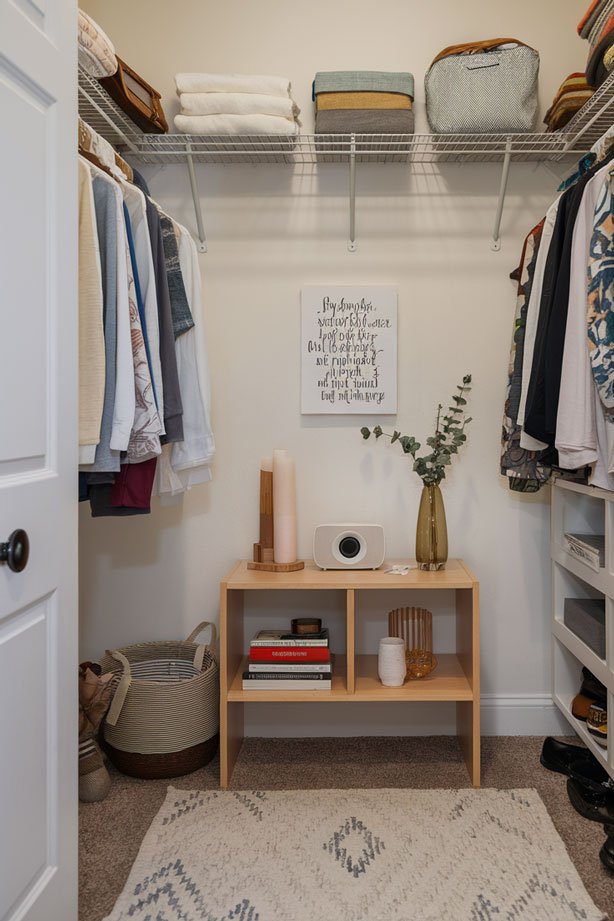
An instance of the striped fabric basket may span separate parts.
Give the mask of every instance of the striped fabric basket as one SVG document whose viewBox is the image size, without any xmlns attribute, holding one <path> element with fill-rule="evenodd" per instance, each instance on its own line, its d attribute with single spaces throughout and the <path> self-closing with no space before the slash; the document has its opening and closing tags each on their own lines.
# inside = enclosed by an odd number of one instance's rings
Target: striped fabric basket
<svg viewBox="0 0 614 921">
<path fill-rule="evenodd" d="M 189 773 L 209 762 L 217 751 L 219 718 L 219 670 L 214 648 L 216 636 L 215 625 L 202 621 L 185 641 L 166 641 L 137 644 L 115 651 L 107 651 L 100 664 L 104 672 L 114 672 L 115 693 L 103 727 L 104 747 L 110 759 L 119 770 L 131 776 L 146 778 L 174 777 Z M 196 638 L 207 627 L 211 628 L 210 645 L 196 644 Z"/>
</svg>

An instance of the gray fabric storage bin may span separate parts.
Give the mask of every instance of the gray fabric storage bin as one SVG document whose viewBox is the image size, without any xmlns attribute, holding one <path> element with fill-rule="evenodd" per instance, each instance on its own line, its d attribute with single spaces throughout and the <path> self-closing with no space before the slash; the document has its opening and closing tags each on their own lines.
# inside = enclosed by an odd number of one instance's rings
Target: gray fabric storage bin
<svg viewBox="0 0 614 921">
<path fill-rule="evenodd" d="M 566 598 L 564 604 L 564 624 L 594 652 L 601 658 L 605 660 L 605 600 L 599 599 L 582 599 Z"/>
</svg>

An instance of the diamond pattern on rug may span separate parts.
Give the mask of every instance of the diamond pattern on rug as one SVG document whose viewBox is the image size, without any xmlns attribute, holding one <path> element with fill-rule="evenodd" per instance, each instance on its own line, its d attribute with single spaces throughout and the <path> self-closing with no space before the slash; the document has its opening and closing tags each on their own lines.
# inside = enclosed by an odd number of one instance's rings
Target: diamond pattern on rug
<svg viewBox="0 0 614 921">
<path fill-rule="evenodd" d="M 331 855 L 355 878 L 365 873 L 371 863 L 385 848 L 383 841 L 372 833 L 363 822 L 353 816 L 346 820 L 323 847 Z M 353 857 L 348 851 L 348 846 L 351 850 L 362 847 L 357 857 Z"/>
</svg>

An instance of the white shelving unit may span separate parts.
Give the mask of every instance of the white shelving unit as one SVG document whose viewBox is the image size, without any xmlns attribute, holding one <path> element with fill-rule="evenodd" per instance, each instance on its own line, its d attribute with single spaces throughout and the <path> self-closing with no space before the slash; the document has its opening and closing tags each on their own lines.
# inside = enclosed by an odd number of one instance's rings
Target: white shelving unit
<svg viewBox="0 0 614 921">
<path fill-rule="evenodd" d="M 598 89 L 590 100 L 562 130 L 554 133 L 442 135 L 430 134 L 352 134 L 324 135 L 302 134 L 292 138 L 268 136 L 262 137 L 223 136 L 215 137 L 175 134 L 144 134 L 120 109 L 97 80 L 79 69 L 79 110 L 82 118 L 102 136 L 130 158 L 146 163 L 187 163 L 202 251 L 206 251 L 201 205 L 194 166 L 198 163 L 217 164 L 281 164 L 292 168 L 344 163 L 349 165 L 349 250 L 355 251 L 355 194 L 356 164 L 364 163 L 416 165 L 473 162 L 502 162 L 502 170 L 493 230 L 492 250 L 500 250 L 499 232 L 511 161 L 555 162 L 568 158 L 579 159 L 614 122 L 614 74 Z"/>
<path fill-rule="evenodd" d="M 614 741 L 612 732 L 608 733 L 608 749 L 602 748 L 588 731 L 584 723 L 574 718 L 571 712 L 571 704 L 580 687 L 582 666 L 587 667 L 608 689 L 608 712 L 614 713 L 614 492 L 556 479 L 552 491 L 551 524 L 552 589 L 553 699 L 575 731 L 595 755 L 610 775 L 614 778 Z M 563 623 L 564 601 L 568 597 L 605 599 L 606 656 L 603 660 Z M 597 572 L 565 550 L 564 537 L 565 532 L 605 534 L 605 565 Z"/>
</svg>

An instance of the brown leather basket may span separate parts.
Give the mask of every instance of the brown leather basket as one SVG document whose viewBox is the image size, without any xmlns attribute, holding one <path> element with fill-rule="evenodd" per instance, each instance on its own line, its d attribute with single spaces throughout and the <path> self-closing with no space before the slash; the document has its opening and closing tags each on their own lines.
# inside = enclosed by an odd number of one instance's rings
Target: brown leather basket
<svg viewBox="0 0 614 921">
<path fill-rule="evenodd" d="M 146 133 L 168 133 L 168 126 L 161 103 L 161 95 L 121 59 L 117 56 L 118 66 L 116 73 L 109 77 L 104 77 L 99 81 L 120 108 Z"/>
</svg>

